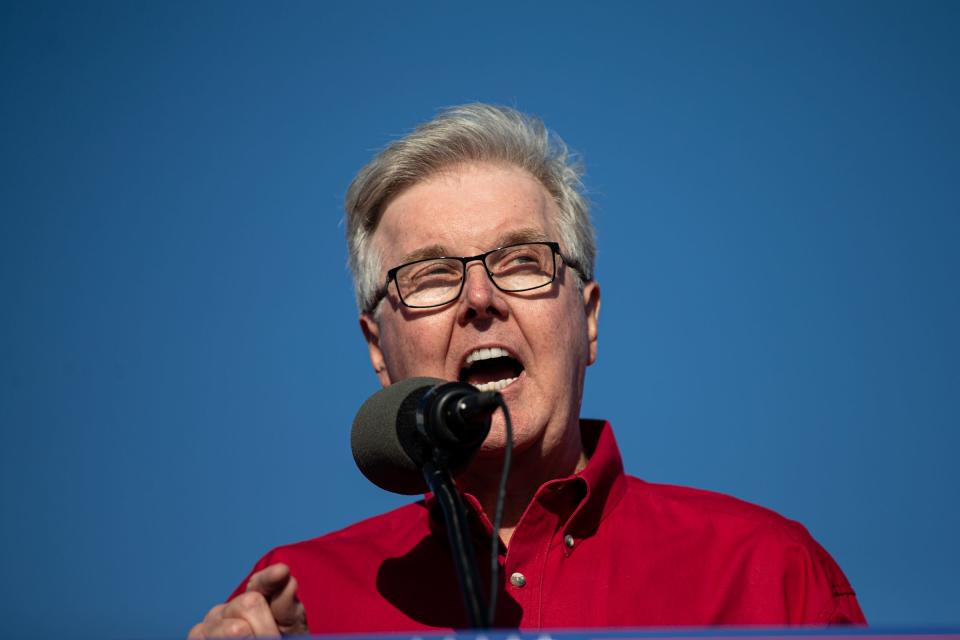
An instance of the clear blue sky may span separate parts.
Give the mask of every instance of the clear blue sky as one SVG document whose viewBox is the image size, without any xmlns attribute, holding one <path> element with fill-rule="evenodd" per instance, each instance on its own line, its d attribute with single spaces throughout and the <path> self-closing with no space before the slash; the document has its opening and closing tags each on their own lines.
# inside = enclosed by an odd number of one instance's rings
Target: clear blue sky
<svg viewBox="0 0 960 640">
<path fill-rule="evenodd" d="M 880 624 L 958 624 L 960 596 L 960 435 L 960 4 L 953 2 L 678 2 L 609 3 L 378 3 L 121 2 L 0 2 L 0 521 L 0 617 L 10 637 L 179 637 L 272 546 L 317 535 L 405 501 L 369 485 L 355 469 L 348 447 L 349 426 L 359 404 L 377 388 L 356 322 L 342 238 L 341 197 L 354 172 L 381 146 L 447 105 L 476 100 L 507 104 L 539 115 L 583 155 L 599 239 L 598 277 L 603 289 L 599 362 L 589 371 L 583 414 L 612 420 L 630 472 L 653 481 L 699 486 L 738 495 L 803 522 L 845 568 L 871 621 Z"/>
</svg>

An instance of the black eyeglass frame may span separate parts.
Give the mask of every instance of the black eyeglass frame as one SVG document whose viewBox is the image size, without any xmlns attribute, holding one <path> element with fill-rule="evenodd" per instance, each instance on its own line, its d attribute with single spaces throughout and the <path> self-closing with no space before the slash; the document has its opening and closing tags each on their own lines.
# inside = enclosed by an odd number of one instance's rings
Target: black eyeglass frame
<svg viewBox="0 0 960 640">
<path fill-rule="evenodd" d="M 538 289 L 548 286 L 555 281 L 557 272 L 556 263 L 556 258 L 560 257 L 564 264 L 574 268 L 561 253 L 559 243 L 551 241 L 533 241 L 516 243 L 495 248 L 481 254 L 467 257 L 443 256 L 422 259 L 409 262 L 390 269 L 387 273 L 384 285 L 378 292 L 370 306 L 368 312 L 372 312 L 387 294 L 391 280 L 395 283 L 398 298 L 403 305 L 409 308 L 420 309 L 441 307 L 459 299 L 462 293 L 466 277 L 467 264 L 474 261 L 480 261 L 483 265 L 485 271 L 492 284 L 499 290 L 506 293 L 516 293 Z M 400 270 L 411 265 L 436 260 L 458 260 L 462 265 L 462 273 L 458 291 L 451 299 L 438 304 L 424 305 L 411 305 L 404 300 L 396 276 Z M 548 281 L 542 284 L 522 289 L 506 289 L 500 286 L 496 281 L 486 262 L 487 257 L 501 250 L 524 245 L 543 245 L 549 247 L 552 252 L 552 262 L 553 268 Z"/>
</svg>

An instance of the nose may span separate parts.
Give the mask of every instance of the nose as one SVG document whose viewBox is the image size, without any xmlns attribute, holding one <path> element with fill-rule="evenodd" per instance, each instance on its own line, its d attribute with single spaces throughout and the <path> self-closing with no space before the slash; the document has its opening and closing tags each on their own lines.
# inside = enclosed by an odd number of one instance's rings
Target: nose
<svg viewBox="0 0 960 640">
<path fill-rule="evenodd" d="M 461 299 L 459 314 L 460 320 L 465 323 L 476 319 L 503 318 L 507 316 L 508 308 L 502 292 L 496 288 L 489 276 L 483 263 L 478 261 L 467 264 L 464 277 L 464 289 Z"/>
</svg>

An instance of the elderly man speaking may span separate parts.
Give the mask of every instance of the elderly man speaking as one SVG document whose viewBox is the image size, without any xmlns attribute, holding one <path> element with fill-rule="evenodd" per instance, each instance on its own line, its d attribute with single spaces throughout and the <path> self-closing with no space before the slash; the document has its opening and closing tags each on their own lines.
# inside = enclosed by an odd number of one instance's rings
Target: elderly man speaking
<svg viewBox="0 0 960 640">
<path fill-rule="evenodd" d="M 579 418 L 586 368 L 597 359 L 600 288 L 594 278 L 594 234 L 579 177 L 562 141 L 535 119 L 508 108 L 473 104 L 450 109 L 380 152 L 355 178 L 346 196 L 347 236 L 363 334 L 374 371 L 384 386 L 419 375 L 464 382 L 501 393 L 512 415 L 514 457 L 500 530 L 491 527 L 506 438 L 502 413 L 495 415 L 490 433 L 470 466 L 455 479 L 467 506 L 472 536 L 481 550 L 497 535 L 502 580 L 494 625 L 518 629 L 609 627 L 863 623 L 864 618 L 850 584 L 828 553 L 798 524 L 760 507 L 703 490 L 653 484 L 625 475 L 611 424 Z M 467 626 L 442 520 L 432 495 L 423 500 L 315 539 L 274 549 L 261 559 L 227 603 L 215 606 L 190 632 L 190 638 L 289 634 L 451 630 Z"/>
</svg>

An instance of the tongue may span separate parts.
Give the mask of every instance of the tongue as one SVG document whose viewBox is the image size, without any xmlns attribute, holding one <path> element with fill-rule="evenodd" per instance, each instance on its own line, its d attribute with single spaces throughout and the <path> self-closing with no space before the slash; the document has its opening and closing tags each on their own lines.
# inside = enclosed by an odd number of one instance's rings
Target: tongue
<svg viewBox="0 0 960 640">
<path fill-rule="evenodd" d="M 470 366 L 465 372 L 464 381 L 473 385 L 477 385 L 515 377 L 519 374 L 518 368 L 516 364 L 512 359 L 506 358 L 496 358 L 477 362 Z"/>
</svg>

